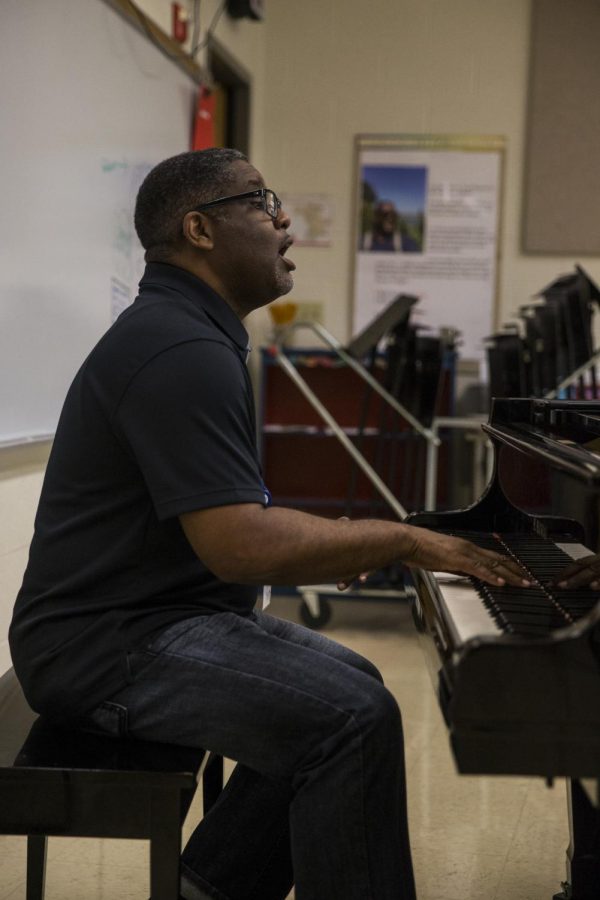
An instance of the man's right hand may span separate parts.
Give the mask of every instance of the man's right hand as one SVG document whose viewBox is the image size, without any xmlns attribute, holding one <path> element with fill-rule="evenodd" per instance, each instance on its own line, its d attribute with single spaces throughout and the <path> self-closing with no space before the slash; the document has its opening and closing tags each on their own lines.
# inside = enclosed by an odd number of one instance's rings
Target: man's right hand
<svg viewBox="0 0 600 900">
<path fill-rule="evenodd" d="M 427 529 L 414 526 L 407 526 L 413 545 L 408 550 L 402 561 L 409 567 L 417 567 L 433 571 L 442 571 L 451 573 L 471 575 L 491 585 L 502 586 L 506 584 L 518 587 L 529 587 L 531 583 L 525 571 L 509 556 L 480 548 L 467 540 L 433 532 Z"/>
</svg>

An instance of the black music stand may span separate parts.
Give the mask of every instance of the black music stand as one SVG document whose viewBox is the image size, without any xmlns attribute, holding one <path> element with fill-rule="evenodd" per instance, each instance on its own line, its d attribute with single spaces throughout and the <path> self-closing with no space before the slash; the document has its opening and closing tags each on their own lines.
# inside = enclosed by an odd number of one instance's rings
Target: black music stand
<svg viewBox="0 0 600 900">
<path fill-rule="evenodd" d="M 578 368 L 585 365 L 593 354 L 592 315 L 591 305 L 593 301 L 600 303 L 600 290 L 584 269 L 579 265 L 575 265 L 575 272 L 561 276 L 541 290 L 538 296 L 544 297 L 548 305 L 556 305 L 560 311 L 560 331 L 559 340 L 564 346 L 564 354 L 566 361 L 565 371 L 556 381 L 560 381 Z M 592 366 L 591 373 L 593 395 L 597 396 L 596 368 Z M 586 391 L 582 377 L 578 385 L 582 397 Z"/>
<path fill-rule="evenodd" d="M 392 302 L 361 331 L 350 340 L 345 349 L 350 355 L 359 360 L 375 351 L 380 340 L 386 335 L 407 322 L 412 308 L 418 301 L 417 296 L 400 294 Z"/>
<path fill-rule="evenodd" d="M 580 284 L 582 291 L 585 291 L 589 301 L 594 300 L 600 304 L 600 289 L 598 286 L 580 264 L 576 264 L 575 267 L 577 273 L 580 279 Z"/>
<path fill-rule="evenodd" d="M 528 392 L 525 380 L 525 364 L 523 343 L 516 327 L 490 335 L 484 339 L 488 362 L 490 385 L 490 399 L 494 397 L 518 397 L 525 396 Z"/>
<path fill-rule="evenodd" d="M 369 357 L 368 368 L 373 369 L 379 343 L 384 336 L 393 335 L 393 344 L 388 350 L 388 364 L 395 349 L 404 357 L 402 336 L 406 333 L 412 307 L 419 301 L 415 295 L 400 294 L 360 332 L 351 339 L 345 349 L 348 354 L 359 360 Z M 357 449 L 361 452 L 368 412 L 373 393 L 373 389 L 367 385 L 365 392 L 359 423 L 356 444 Z M 358 472 L 356 464 L 353 460 L 346 499 L 346 514 L 350 517 L 356 493 Z M 396 396 L 395 387 L 386 382 L 385 388 Z M 383 408 L 379 418 L 383 415 Z"/>
</svg>

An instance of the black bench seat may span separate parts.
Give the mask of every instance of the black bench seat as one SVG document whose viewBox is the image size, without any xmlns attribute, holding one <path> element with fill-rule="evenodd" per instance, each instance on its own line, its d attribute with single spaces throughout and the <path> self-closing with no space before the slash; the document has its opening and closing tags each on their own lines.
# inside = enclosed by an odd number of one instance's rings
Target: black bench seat
<svg viewBox="0 0 600 900">
<path fill-rule="evenodd" d="M 148 839 L 150 843 L 150 888 L 152 900 L 177 900 L 179 896 L 179 860 L 181 848 L 181 827 L 194 795 L 198 780 L 202 776 L 204 813 L 214 802 L 223 784 L 223 758 L 202 750 L 149 742 L 100 736 L 58 727 L 37 716 L 27 704 L 13 669 L 0 676 L 0 835 L 27 835 L 27 900 L 43 900 L 47 836 Z"/>
</svg>

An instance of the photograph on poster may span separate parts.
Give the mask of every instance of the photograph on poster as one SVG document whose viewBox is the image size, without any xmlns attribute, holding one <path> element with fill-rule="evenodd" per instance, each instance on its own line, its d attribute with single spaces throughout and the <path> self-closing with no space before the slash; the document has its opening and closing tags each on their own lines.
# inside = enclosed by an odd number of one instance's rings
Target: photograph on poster
<svg viewBox="0 0 600 900">
<path fill-rule="evenodd" d="M 425 217 L 427 182 L 427 168 L 422 166 L 388 165 L 366 165 L 361 168 L 361 182 L 362 200 L 359 249 L 366 252 L 405 252 L 418 253 L 423 252 L 424 244 Z"/>
<path fill-rule="evenodd" d="M 360 332 L 401 292 L 419 297 L 412 317 L 425 328 L 458 330 L 462 357 L 481 361 L 485 358 L 484 341 L 495 325 L 499 242 L 499 228 L 504 139 L 496 136 L 455 136 L 433 135 L 387 136 L 369 135 L 356 138 L 354 265 L 352 308 L 352 334 Z"/>
</svg>

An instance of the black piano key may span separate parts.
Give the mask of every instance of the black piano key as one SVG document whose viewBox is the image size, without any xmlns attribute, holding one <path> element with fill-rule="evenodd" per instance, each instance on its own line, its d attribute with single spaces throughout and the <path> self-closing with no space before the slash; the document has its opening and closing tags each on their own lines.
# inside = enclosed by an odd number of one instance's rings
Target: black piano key
<svg viewBox="0 0 600 900">
<path fill-rule="evenodd" d="M 537 626 L 543 633 L 569 624 L 568 619 L 546 599 L 546 603 L 540 603 L 537 608 L 531 608 L 526 609 L 521 606 L 513 604 L 505 595 L 501 595 L 499 591 L 491 591 L 490 604 L 497 610 L 498 614 L 511 628 L 515 633 L 521 633 L 523 626 Z"/>
<path fill-rule="evenodd" d="M 538 614 L 548 608 L 548 599 L 544 597 L 539 598 L 536 602 L 514 600 L 503 597 L 498 603 L 507 614 L 513 612 L 520 612 L 529 613 L 533 615 Z"/>
<path fill-rule="evenodd" d="M 540 627 L 553 628 L 560 627 L 567 624 L 564 619 L 557 614 L 552 614 L 549 609 L 545 614 L 530 614 L 522 612 L 512 611 L 505 614 L 508 621 L 517 629 L 522 625 L 539 625 Z"/>
</svg>

